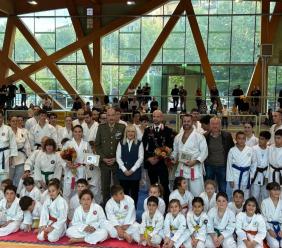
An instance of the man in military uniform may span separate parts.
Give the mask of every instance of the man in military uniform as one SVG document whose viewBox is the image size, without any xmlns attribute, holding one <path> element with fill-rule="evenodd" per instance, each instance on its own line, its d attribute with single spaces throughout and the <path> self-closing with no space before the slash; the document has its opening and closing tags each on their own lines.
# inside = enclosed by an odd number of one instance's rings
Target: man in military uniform
<svg viewBox="0 0 282 248">
<path fill-rule="evenodd" d="M 158 158 L 154 153 L 156 148 L 161 147 L 168 146 L 166 147 L 172 148 L 174 139 L 172 129 L 168 127 L 163 124 L 163 113 L 159 110 L 155 110 L 153 113 L 153 126 L 145 129 L 142 141 L 143 141 L 144 151 L 144 163 L 145 167 L 148 171 L 148 175 L 150 179 L 150 183 L 153 184 L 160 182 L 164 189 L 164 199 L 167 205 L 170 193 L 169 188 L 169 178 L 168 169 L 163 159 Z"/>
<path fill-rule="evenodd" d="M 100 155 L 101 184 L 102 188 L 103 202 L 105 206 L 107 201 L 110 197 L 111 178 L 113 178 L 114 185 L 118 183 L 116 175 L 118 167 L 116 160 L 116 152 L 117 146 L 120 141 L 123 137 L 125 125 L 116 123 L 116 114 L 114 109 L 111 108 L 107 110 L 107 122 L 99 125 L 95 141 L 96 149 L 97 154 Z"/>
</svg>

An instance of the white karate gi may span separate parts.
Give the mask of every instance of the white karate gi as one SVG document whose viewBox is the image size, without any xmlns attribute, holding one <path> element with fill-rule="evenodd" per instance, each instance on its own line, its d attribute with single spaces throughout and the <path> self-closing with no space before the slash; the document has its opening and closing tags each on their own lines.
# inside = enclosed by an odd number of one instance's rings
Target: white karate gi
<svg viewBox="0 0 282 248">
<path fill-rule="evenodd" d="M 147 211 L 143 212 L 142 217 L 142 221 L 140 225 L 140 235 L 147 235 L 151 237 L 151 241 L 153 243 L 151 244 L 158 245 L 161 243 L 163 236 L 163 234 L 162 230 L 164 222 L 164 218 L 161 212 L 157 209 L 153 217 L 151 219 L 149 212 L 150 211 Z M 138 244 L 140 241 L 140 237 L 139 235 L 139 239 L 134 241 L 136 241 Z M 146 246 L 146 241 L 145 241 L 141 243 L 143 244 L 142 245 Z"/>
<path fill-rule="evenodd" d="M 76 194 L 72 196 L 69 202 L 69 209 L 68 216 L 68 220 L 72 220 L 74 215 L 75 210 L 80 206 L 80 202 L 78 193 L 76 193 Z"/>
<path fill-rule="evenodd" d="M 194 130 L 192 132 L 184 144 L 182 142 L 182 137 L 184 132 L 180 133 L 175 137 L 173 147 L 173 151 L 172 155 L 176 161 L 177 160 L 181 159 L 182 155 L 183 154 L 191 160 L 197 160 L 201 162 L 192 167 L 192 168 L 184 164 L 183 162 L 179 161 L 179 163 L 174 176 L 182 176 L 188 180 L 188 187 L 194 196 L 199 196 L 204 190 L 204 179 L 203 181 L 204 169 L 203 163 L 208 155 L 208 149 L 207 145 L 206 140 L 203 135 Z M 194 179 L 192 177 L 194 173 Z"/>
<path fill-rule="evenodd" d="M 280 129 L 282 129 L 282 125 L 278 126 L 276 125 L 278 124 L 273 124 L 270 129 L 271 130 L 269 130 L 271 134 L 271 139 L 270 137 L 269 144 L 271 145 L 275 144 L 275 132 Z"/>
<path fill-rule="evenodd" d="M 41 192 L 35 185 L 32 190 L 29 192 L 27 191 L 25 187 L 21 190 L 20 194 L 20 198 L 24 196 L 28 196 L 34 200 L 38 201 L 39 203 L 41 199 Z"/>
<path fill-rule="evenodd" d="M 258 145 L 258 139 L 254 134 L 249 138 L 246 137 L 246 143 L 245 144 L 250 147 L 254 147 L 254 146 Z"/>
<path fill-rule="evenodd" d="M 233 191 L 240 188 L 244 193 L 246 200 L 249 196 L 249 193 L 248 184 L 250 184 L 250 173 L 252 165 L 253 149 L 247 146 L 246 145 L 242 151 L 240 151 L 236 145 L 229 150 L 227 161 L 227 166 L 226 181 L 229 182 L 234 182 L 234 186 Z M 239 185 L 240 175 L 241 174 L 239 170 L 235 168 L 233 168 L 233 164 L 241 168 L 246 169 L 246 171 L 242 173 L 241 185 Z"/>
<path fill-rule="evenodd" d="M 280 178 L 282 175 L 282 148 L 279 148 L 274 145 L 271 145 L 269 148 L 269 163 L 268 178 L 268 182 L 272 182 L 274 181 L 280 184 L 281 185 L 282 183 L 282 182 L 280 183 Z M 274 168 L 276 168 L 276 172 L 275 170 Z M 276 180 L 273 180 L 274 179 Z"/>
<path fill-rule="evenodd" d="M 58 130 L 59 136 L 59 141 L 61 142 L 64 138 L 68 138 L 70 141 L 73 137 L 72 132 L 72 130 L 69 130 L 65 127 L 63 127 Z"/>
<path fill-rule="evenodd" d="M 165 213 L 166 205 L 164 201 L 161 197 L 158 197 L 158 209 L 163 216 Z M 149 197 L 148 197 L 144 200 L 144 204 L 143 205 L 144 211 L 147 211 L 148 210 L 147 201 Z"/>
<path fill-rule="evenodd" d="M 21 222 L 23 218 L 23 213 L 19 205 L 19 200 L 20 199 L 16 198 L 15 199 L 9 208 L 7 208 L 7 201 L 5 198 L 0 201 L 0 223 L 1 225 L 8 221 L 13 221 L 6 226 L 0 228 L 0 237 L 9 235 L 10 234 L 18 231 L 20 227 Z"/>
<path fill-rule="evenodd" d="M 265 180 L 266 176 L 267 176 L 269 160 L 269 148 L 263 149 L 260 148 L 259 145 L 257 145 L 253 147 L 253 157 L 252 162 L 253 160 L 253 165 L 251 171 L 251 183 L 252 181 L 251 190 L 251 195 L 257 199 L 260 202 L 264 199 L 268 197 L 268 193 L 266 189 Z M 255 175 L 257 177 L 254 179 Z"/>
<path fill-rule="evenodd" d="M 55 141 L 57 145 L 58 146 L 56 147 L 61 149 L 62 147 L 61 142 L 62 138 L 61 140 L 61 135 L 63 131 L 63 127 L 59 125 L 57 125 L 54 127 L 56 131 L 56 139 Z"/>
<path fill-rule="evenodd" d="M 35 117 L 30 117 L 32 118 L 27 119 L 25 123 L 25 130 L 26 128 L 29 132 L 37 123 L 37 119 L 36 121 Z"/>
<path fill-rule="evenodd" d="M 206 132 L 202 127 L 202 125 L 199 120 L 198 122 L 197 120 L 196 124 L 193 124 L 193 129 L 199 133 L 202 134 L 204 134 Z M 179 133 L 184 132 L 183 126 L 182 126 L 179 132 Z"/>
<path fill-rule="evenodd" d="M 208 212 L 209 221 L 208 222 L 208 232 L 209 234 L 216 233 L 216 229 L 219 231 L 224 238 L 221 244 L 223 248 L 236 248 L 236 243 L 233 237 L 233 235 L 235 228 L 236 222 L 234 213 L 228 208 L 226 208 L 225 212 L 221 220 L 218 216 L 218 209 L 219 208 L 215 207 Z M 212 239 L 209 235 L 206 242 L 205 247 L 209 248 L 213 248 L 215 247 Z"/>
<path fill-rule="evenodd" d="M 46 200 L 50 198 L 49 194 L 48 189 L 44 191 L 41 196 L 40 203 L 43 205 Z"/>
<path fill-rule="evenodd" d="M 244 203 L 242 204 L 241 208 L 238 209 L 233 201 L 228 203 L 228 208 L 233 212 L 235 216 L 241 212 L 242 212 Z"/>
<path fill-rule="evenodd" d="M 188 239 L 184 244 L 185 248 L 192 248 L 192 243 L 191 245 L 192 239 L 191 240 L 192 235 L 195 239 L 199 240 L 197 244 L 196 248 L 205 248 L 205 243 L 207 236 L 207 231 L 208 217 L 206 213 L 202 212 L 200 216 L 196 216 L 193 212 L 194 211 L 189 211 L 186 218 L 187 222 L 187 226 L 188 228 L 186 232 L 187 232 Z"/>
<path fill-rule="evenodd" d="M 112 198 L 110 198 L 107 202 L 105 207 L 105 211 L 107 216 L 108 222 L 105 226 L 111 238 L 118 238 L 118 234 L 115 228 L 115 226 L 129 225 L 128 229 L 126 231 L 127 234 L 131 235 L 134 240 L 137 240 L 139 237 L 139 225 L 136 221 L 136 216 L 134 200 L 129 196 L 125 195 L 123 200 L 118 203 Z"/>
<path fill-rule="evenodd" d="M 91 141 L 95 141 L 99 123 L 95 121 L 90 127 L 89 127 L 87 123 L 83 123 L 82 128 L 83 126 L 83 139 L 88 142 Z"/>
<path fill-rule="evenodd" d="M 169 201 L 173 200 L 171 199 L 176 199 L 180 201 L 181 206 L 185 205 L 183 204 L 188 204 L 188 207 L 186 209 L 182 209 L 182 212 L 185 216 L 187 212 L 192 209 L 192 201 L 194 197 L 193 196 L 188 190 L 185 190 L 185 192 L 183 196 L 180 194 L 178 189 L 177 189 L 170 193 L 169 197 Z"/>
<path fill-rule="evenodd" d="M 83 126 L 85 122 L 84 120 L 80 123 L 79 119 L 74 119 L 76 120 L 73 120 L 72 124 L 74 128 L 76 125 L 80 125 Z"/>
<path fill-rule="evenodd" d="M 10 127 L 4 124 L 3 123 L 1 127 L 0 125 L 0 181 L 1 181 L 8 178 L 9 174 L 9 158 L 12 157 L 17 157 L 18 155 L 16 140 L 16 137 L 14 133 Z"/>
<path fill-rule="evenodd" d="M 29 138 L 32 150 L 35 150 L 39 147 L 36 147 L 40 144 L 41 146 L 41 141 L 44 136 L 46 136 L 53 139 L 56 143 L 57 141 L 57 134 L 56 130 L 53 126 L 46 122 L 44 126 L 42 127 L 37 123 L 35 126 L 30 129 L 29 134 Z"/>
<path fill-rule="evenodd" d="M 39 220 L 40 220 L 40 216 L 42 208 L 42 204 L 40 203 L 41 202 L 35 201 L 35 203 L 33 211 L 31 212 L 27 210 L 23 212 L 24 214 L 23 222 L 21 223 L 20 228 L 22 230 L 24 230 L 28 225 L 32 225 L 32 228 L 38 228 Z"/>
<path fill-rule="evenodd" d="M 266 225 L 263 216 L 260 214 L 255 214 L 251 217 L 247 216 L 246 212 L 240 212 L 236 217 L 236 229 L 238 248 L 246 248 L 246 246 L 243 241 L 249 239 L 247 240 L 253 241 L 253 240 L 257 242 L 258 244 L 254 247 L 257 248 L 263 248 L 263 240 L 265 239 L 266 235 Z M 257 232 L 256 236 L 249 233 L 246 233 L 246 231 L 255 231 Z"/>
<path fill-rule="evenodd" d="M 203 199 L 204 203 L 204 211 L 207 212 L 212 208 L 216 206 L 216 193 L 214 193 L 212 197 L 210 198 L 212 199 L 209 199 L 207 194 L 205 191 L 201 193 L 199 197 L 201 197 Z"/>
<path fill-rule="evenodd" d="M 269 230 L 269 229 L 274 230 L 274 228 L 273 224 L 269 223 L 272 221 L 278 222 L 278 224 L 281 231 L 282 229 L 282 199 L 280 198 L 278 203 L 276 207 L 270 197 L 268 198 L 263 200 L 261 206 L 261 211 L 266 223 L 266 229 Z M 282 242 L 281 240 L 279 245 L 279 243 L 275 238 L 271 237 L 269 233 L 267 231 L 266 237 L 268 244 L 271 248 L 278 248 L 282 246 Z"/>
<path fill-rule="evenodd" d="M 76 174 L 74 175 L 69 167 L 65 164 L 64 171 L 64 180 L 63 191 L 63 195 L 65 199 L 69 199 L 73 193 L 74 191 L 74 187 L 72 190 L 72 183 L 73 177 L 75 181 L 76 181 L 81 178 L 86 178 L 85 172 L 85 168 L 84 166 L 86 162 L 86 153 L 88 153 L 92 152 L 89 143 L 83 140 L 82 139 L 79 145 L 78 145 L 74 139 L 74 138 L 70 141 L 69 141 L 64 145 L 63 150 L 71 147 L 75 149 L 77 154 L 77 159 L 73 162 L 76 164 L 80 164 L 76 171 Z"/>
<path fill-rule="evenodd" d="M 68 205 L 65 199 L 59 195 L 58 195 L 56 199 L 54 201 L 50 198 L 45 201 L 43 205 L 40 217 L 39 227 L 47 226 L 51 226 L 55 229 L 52 232 L 48 233 L 47 238 L 48 236 L 48 241 L 53 242 L 55 242 L 59 240 L 65 234 L 66 228 L 67 215 L 68 209 Z M 38 240 L 44 241 L 45 240 L 44 236 L 44 232 L 43 231 L 37 234 L 39 235 L 37 236 Z M 55 218 L 57 220 L 55 221 L 51 220 L 51 218 Z"/>
<path fill-rule="evenodd" d="M 174 247 L 177 248 L 181 246 L 187 239 L 188 238 L 185 231 L 186 231 L 186 221 L 185 216 L 181 213 L 174 217 L 171 213 L 167 213 L 164 221 L 164 225 L 163 229 L 164 235 L 164 239 L 167 238 L 168 238 L 173 241 L 174 241 Z"/>
<path fill-rule="evenodd" d="M 105 214 L 101 206 L 97 205 L 99 204 L 92 203 L 89 212 L 84 212 L 84 211 L 81 205 L 75 210 L 73 219 L 72 220 L 72 226 L 67 229 L 66 234 L 69 238 L 84 238 L 85 243 L 93 244 L 97 244 L 98 242 L 102 242 L 107 239 L 108 234 L 106 229 L 102 228 L 105 224 L 106 218 Z M 86 232 L 84 232 L 85 227 L 88 227 L 86 226 L 91 226 L 95 228 L 94 232 L 90 234 Z"/>
</svg>

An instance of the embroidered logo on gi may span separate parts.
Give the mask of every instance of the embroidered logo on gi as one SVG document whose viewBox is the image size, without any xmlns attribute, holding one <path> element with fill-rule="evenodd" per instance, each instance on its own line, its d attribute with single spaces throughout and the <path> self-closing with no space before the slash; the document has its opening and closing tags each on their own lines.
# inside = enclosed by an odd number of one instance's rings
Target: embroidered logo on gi
<svg viewBox="0 0 282 248">
<path fill-rule="evenodd" d="M 55 164 L 55 161 L 53 160 L 51 160 L 51 164 Z"/>
<path fill-rule="evenodd" d="M 126 205 L 125 204 L 124 209 L 128 209 L 128 206 Z"/>
<path fill-rule="evenodd" d="M 83 152 L 84 153 L 86 153 L 88 151 L 84 149 Z"/>
<path fill-rule="evenodd" d="M 203 223 L 206 225 L 208 224 L 208 220 L 206 218 Z"/>
<path fill-rule="evenodd" d="M 96 215 L 97 213 L 97 211 L 93 211 L 93 215 Z"/>
</svg>

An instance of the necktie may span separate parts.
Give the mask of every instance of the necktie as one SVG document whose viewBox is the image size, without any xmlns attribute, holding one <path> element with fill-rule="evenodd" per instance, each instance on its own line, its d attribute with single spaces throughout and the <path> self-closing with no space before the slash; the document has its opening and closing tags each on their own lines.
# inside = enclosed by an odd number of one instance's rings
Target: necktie
<svg viewBox="0 0 282 248">
<path fill-rule="evenodd" d="M 157 134 L 159 131 L 159 127 L 156 127 L 155 130 Z"/>
</svg>

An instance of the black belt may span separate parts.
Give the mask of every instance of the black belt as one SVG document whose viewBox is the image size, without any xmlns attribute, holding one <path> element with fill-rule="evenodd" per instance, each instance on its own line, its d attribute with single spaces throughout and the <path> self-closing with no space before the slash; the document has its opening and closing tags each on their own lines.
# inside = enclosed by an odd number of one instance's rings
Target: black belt
<svg viewBox="0 0 282 248">
<path fill-rule="evenodd" d="M 281 186 L 282 182 L 282 176 L 280 172 L 281 170 L 282 172 L 282 167 L 277 168 L 270 164 L 269 163 L 270 167 L 274 170 L 272 173 L 272 181 L 275 182 L 276 182 L 275 178 L 277 171 L 279 174 L 279 180 L 280 182 L 279 183 Z"/>
<path fill-rule="evenodd" d="M 20 152 L 24 154 L 26 158 L 28 157 L 25 151 L 24 152 L 24 147 L 21 148 L 20 149 L 19 147 L 18 152 Z"/>
<path fill-rule="evenodd" d="M 256 170 L 255 175 L 254 173 L 254 177 L 251 182 L 252 185 L 255 181 L 258 174 L 258 173 L 262 173 L 267 170 L 268 167 L 264 167 L 264 168 L 257 167 Z"/>
<path fill-rule="evenodd" d="M 35 145 L 36 149 L 37 149 L 41 148 L 41 144 L 37 143 L 35 143 Z"/>
<path fill-rule="evenodd" d="M 5 168 L 5 155 L 4 151 L 9 149 L 9 147 L 3 147 L 5 148 L 0 148 L 0 152 L 2 152 L 2 170 L 6 169 Z"/>
</svg>

